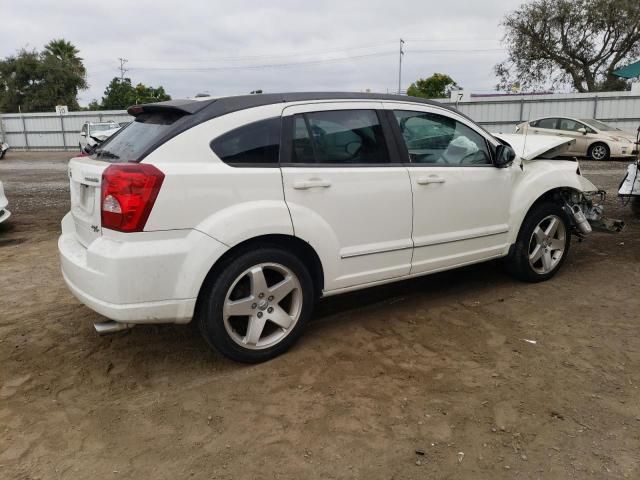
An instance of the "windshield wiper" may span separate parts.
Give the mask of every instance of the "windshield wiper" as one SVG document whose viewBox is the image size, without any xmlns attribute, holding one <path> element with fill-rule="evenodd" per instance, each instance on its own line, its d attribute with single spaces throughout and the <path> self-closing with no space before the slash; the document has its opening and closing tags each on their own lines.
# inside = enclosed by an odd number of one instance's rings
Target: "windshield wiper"
<svg viewBox="0 0 640 480">
<path fill-rule="evenodd" d="M 97 158 L 105 157 L 108 158 L 114 159 L 118 159 L 121 158 L 117 155 L 107 150 L 98 150 L 97 153 Z"/>
</svg>

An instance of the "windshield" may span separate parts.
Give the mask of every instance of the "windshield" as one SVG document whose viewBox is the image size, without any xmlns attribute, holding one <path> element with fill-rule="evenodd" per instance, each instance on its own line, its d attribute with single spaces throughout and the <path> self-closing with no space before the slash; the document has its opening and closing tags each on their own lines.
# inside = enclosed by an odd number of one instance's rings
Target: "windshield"
<svg viewBox="0 0 640 480">
<path fill-rule="evenodd" d="M 113 129 L 118 128 L 118 125 L 114 123 L 101 123 L 97 124 L 90 124 L 89 129 L 90 127 L 90 131 L 94 132 L 101 131 L 105 131 Z"/>
<path fill-rule="evenodd" d="M 141 156 L 164 134 L 170 129 L 172 124 L 183 115 L 172 112 L 143 113 L 138 115 L 133 122 L 118 131 L 108 139 L 97 149 L 92 157 L 96 159 L 117 163 L 118 162 L 134 162 L 139 161 Z"/>
<path fill-rule="evenodd" d="M 605 131 L 620 131 L 620 129 L 614 127 L 606 124 L 597 120 L 591 119 L 581 119 L 581 121 L 594 128 L 598 130 Z"/>
</svg>

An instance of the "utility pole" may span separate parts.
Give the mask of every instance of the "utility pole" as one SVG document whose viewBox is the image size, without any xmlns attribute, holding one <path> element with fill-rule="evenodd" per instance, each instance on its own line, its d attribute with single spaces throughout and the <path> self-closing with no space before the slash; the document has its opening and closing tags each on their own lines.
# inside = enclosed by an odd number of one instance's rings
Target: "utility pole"
<svg viewBox="0 0 640 480">
<path fill-rule="evenodd" d="M 120 74 L 120 78 L 121 82 L 123 81 L 124 77 L 124 75 L 128 70 L 124 68 L 124 65 L 129 61 L 125 58 L 120 58 L 122 57 L 119 58 L 120 64 L 120 68 L 119 66 Z"/>
<path fill-rule="evenodd" d="M 404 43 L 405 43 L 403 39 L 400 39 L 399 46 L 399 66 L 398 87 L 398 94 L 401 94 L 402 92 L 401 86 L 402 82 L 402 61 L 404 54 L 403 47 Z"/>
</svg>

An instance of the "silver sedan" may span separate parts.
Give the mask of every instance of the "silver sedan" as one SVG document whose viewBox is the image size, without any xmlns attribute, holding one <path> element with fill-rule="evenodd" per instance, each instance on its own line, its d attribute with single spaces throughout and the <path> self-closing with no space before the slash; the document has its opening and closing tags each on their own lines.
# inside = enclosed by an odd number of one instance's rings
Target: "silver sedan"
<svg viewBox="0 0 640 480">
<path fill-rule="evenodd" d="M 516 133 L 528 135 L 551 135 L 572 138 L 576 140 L 567 155 L 587 157 L 596 160 L 607 160 L 612 157 L 617 158 L 631 157 L 637 154 L 638 146 L 635 134 L 627 132 L 593 119 L 579 119 L 567 117 L 548 117 L 522 123 L 516 126 Z"/>
</svg>

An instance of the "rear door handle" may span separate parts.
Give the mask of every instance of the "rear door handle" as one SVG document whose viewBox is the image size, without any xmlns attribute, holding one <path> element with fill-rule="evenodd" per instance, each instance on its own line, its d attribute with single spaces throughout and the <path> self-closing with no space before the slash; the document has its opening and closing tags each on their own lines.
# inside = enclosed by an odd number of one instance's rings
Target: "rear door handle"
<svg viewBox="0 0 640 480">
<path fill-rule="evenodd" d="M 325 180 L 319 179 L 313 179 L 309 180 L 300 180 L 293 183 L 293 189 L 304 190 L 314 188 L 328 188 L 331 186 L 331 182 Z"/>
<path fill-rule="evenodd" d="M 441 177 L 434 175 L 430 175 L 432 176 L 424 177 L 418 177 L 417 182 L 420 185 L 436 184 L 440 184 L 445 183 L 445 179 Z"/>
</svg>

